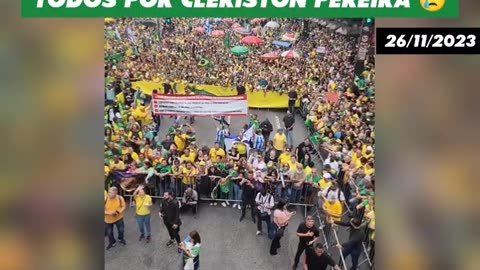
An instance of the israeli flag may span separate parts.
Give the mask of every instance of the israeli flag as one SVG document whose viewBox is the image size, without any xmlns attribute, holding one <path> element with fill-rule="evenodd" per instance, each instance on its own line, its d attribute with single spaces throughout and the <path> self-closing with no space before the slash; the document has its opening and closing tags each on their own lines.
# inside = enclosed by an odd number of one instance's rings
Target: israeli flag
<svg viewBox="0 0 480 270">
<path fill-rule="evenodd" d="M 253 125 L 243 133 L 242 140 L 243 142 L 247 142 L 247 143 L 251 141 L 254 135 L 254 127 Z"/>
<path fill-rule="evenodd" d="M 225 142 L 225 147 L 228 152 L 235 144 L 240 142 L 240 136 L 236 135 L 238 136 L 226 136 L 224 140 Z M 250 145 L 249 147 L 248 143 L 245 143 L 247 150 L 247 154 L 250 150 Z"/>
<path fill-rule="evenodd" d="M 230 150 L 236 142 L 240 142 L 240 136 L 236 135 L 238 136 L 227 136 L 224 138 L 225 146 L 226 150 Z"/>
</svg>

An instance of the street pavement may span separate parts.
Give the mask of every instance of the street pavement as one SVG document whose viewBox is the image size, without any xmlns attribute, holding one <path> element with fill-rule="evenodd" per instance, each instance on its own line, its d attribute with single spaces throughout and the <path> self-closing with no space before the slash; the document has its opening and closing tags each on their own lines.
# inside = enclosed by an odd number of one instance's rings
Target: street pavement
<svg viewBox="0 0 480 270">
<path fill-rule="evenodd" d="M 255 236 L 256 225 L 251 221 L 248 208 L 246 218 L 239 223 L 240 210 L 219 206 L 210 206 L 206 203 L 201 203 L 196 219 L 189 213 L 182 214 L 181 218 L 183 223 L 180 234 L 183 239 L 190 231 L 196 230 L 200 233 L 202 240 L 202 246 L 200 258 L 201 264 L 200 270 L 286 270 L 292 267 L 298 242 L 298 238 L 295 233 L 298 226 L 304 218 L 304 208 L 297 207 L 297 214 L 291 222 L 281 241 L 281 246 L 278 256 L 269 256 L 269 247 L 271 242 L 265 235 Z M 158 215 L 158 201 L 152 209 L 152 242 L 148 243 L 138 241 L 139 234 L 134 216 L 134 208 L 127 209 L 125 216 L 125 238 L 127 242 L 126 246 L 118 245 L 105 253 L 105 270 L 141 270 L 146 269 L 177 270 L 180 259 L 177 255 L 175 247 L 166 248 L 166 243 L 169 239 L 168 233 Z M 212 146 L 215 140 L 216 128 L 218 122 L 208 117 L 198 118 L 193 126 L 196 130 L 198 147 L 205 145 Z M 260 122 L 267 118 L 271 121 L 275 132 L 278 128 L 283 127 L 284 110 L 254 110 L 250 109 L 249 113 L 257 114 Z M 303 125 L 303 119 L 297 114 L 294 132 L 294 143 L 295 147 L 309 135 Z M 248 122 L 248 117 L 231 117 L 230 122 L 230 130 L 232 135 L 237 135 L 244 124 Z M 173 122 L 173 118 L 163 117 L 159 134 L 160 139 L 164 138 L 167 130 Z M 340 227 L 339 234 L 340 242 L 346 241 L 348 237 L 346 230 Z M 329 251 L 336 261 L 340 260 L 338 250 L 333 246 Z M 368 270 L 367 264 L 363 264 L 360 270 Z M 264 233 L 267 227 L 263 223 Z M 182 123 L 188 121 L 181 118 Z M 348 257 L 346 265 L 350 265 Z"/>
</svg>

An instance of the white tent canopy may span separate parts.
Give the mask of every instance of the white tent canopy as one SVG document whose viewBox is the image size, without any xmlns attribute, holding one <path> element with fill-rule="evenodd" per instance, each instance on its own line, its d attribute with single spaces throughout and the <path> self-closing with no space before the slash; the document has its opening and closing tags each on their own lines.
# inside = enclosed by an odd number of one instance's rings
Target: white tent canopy
<svg viewBox="0 0 480 270">
<path fill-rule="evenodd" d="M 274 21 L 272 21 L 268 22 L 265 26 L 265 27 L 270 28 L 277 28 L 281 26 L 276 22 Z"/>
</svg>

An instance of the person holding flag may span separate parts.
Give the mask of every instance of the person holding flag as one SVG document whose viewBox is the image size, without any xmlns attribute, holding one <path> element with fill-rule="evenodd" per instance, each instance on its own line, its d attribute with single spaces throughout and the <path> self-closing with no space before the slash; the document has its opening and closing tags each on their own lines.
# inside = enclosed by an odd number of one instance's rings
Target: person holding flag
<svg viewBox="0 0 480 270">
<path fill-rule="evenodd" d="M 221 125 L 217 127 L 216 140 L 220 145 L 221 148 L 225 149 L 226 145 L 225 144 L 225 137 L 229 136 L 229 130 L 223 125 Z"/>
</svg>

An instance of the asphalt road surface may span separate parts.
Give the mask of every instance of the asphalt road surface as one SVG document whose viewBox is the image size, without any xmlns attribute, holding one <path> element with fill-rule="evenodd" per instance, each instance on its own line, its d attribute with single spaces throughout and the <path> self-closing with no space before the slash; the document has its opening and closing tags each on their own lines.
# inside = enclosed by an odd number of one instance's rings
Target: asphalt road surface
<svg viewBox="0 0 480 270">
<path fill-rule="evenodd" d="M 189 213 L 181 214 L 183 224 L 180 233 L 182 240 L 191 230 L 196 230 L 200 233 L 202 240 L 202 247 L 200 257 L 201 264 L 200 269 L 211 270 L 288 270 L 292 267 L 298 242 L 295 232 L 297 227 L 304 218 L 304 208 L 297 207 L 297 214 L 288 227 L 282 240 L 278 256 L 269 256 L 270 241 L 265 234 L 256 237 L 256 225 L 251 221 L 248 208 L 246 218 L 239 223 L 240 210 L 219 206 L 210 206 L 206 203 L 200 203 L 196 219 Z M 166 243 L 169 239 L 168 233 L 158 215 L 158 201 L 152 210 L 152 241 L 148 243 L 138 241 L 139 233 L 134 216 L 134 208 L 127 209 L 125 216 L 125 238 L 127 242 L 126 246 L 118 245 L 105 253 L 105 270 L 141 270 L 145 269 L 178 270 L 179 257 L 174 246 L 167 248 Z M 215 139 L 217 121 L 208 118 L 197 118 L 193 126 L 197 133 L 197 145 L 200 147 L 204 145 L 212 146 Z M 250 113 L 257 114 L 260 122 L 266 118 L 270 120 L 275 130 L 283 126 L 283 117 L 286 111 L 270 110 L 250 110 Z M 298 145 L 308 134 L 303 125 L 303 119 L 297 114 L 294 132 L 294 146 Z M 232 135 L 238 134 L 244 124 L 248 122 L 248 117 L 232 117 L 230 129 Z M 167 130 L 173 122 L 173 118 L 164 117 L 161 124 L 160 139 L 164 138 Z M 340 228 L 339 233 L 340 242 L 346 241 L 348 234 L 345 229 Z M 339 254 L 335 247 L 331 247 L 329 252 L 337 262 L 339 259 Z M 366 263 L 357 269 L 364 270 L 369 269 Z M 350 261 L 348 257 L 346 265 L 350 266 Z M 316 164 L 319 169 L 322 164 Z M 360 260 L 364 259 L 363 255 Z M 300 265 L 297 269 L 301 269 Z"/>
</svg>

